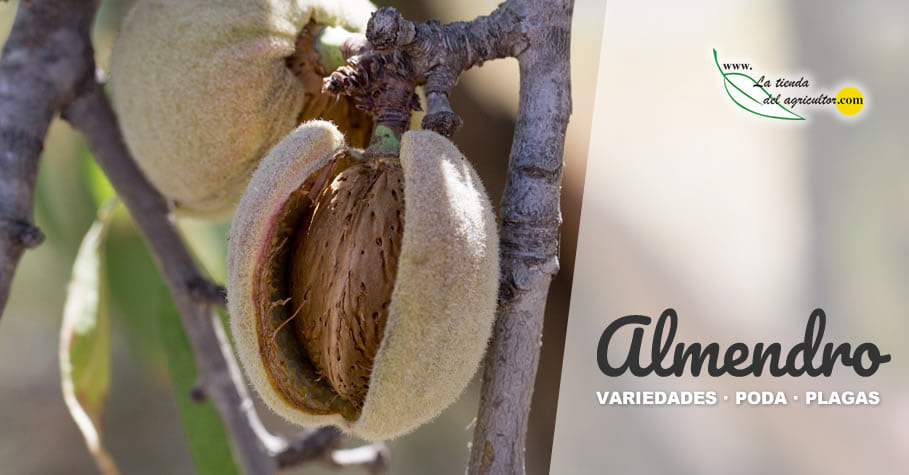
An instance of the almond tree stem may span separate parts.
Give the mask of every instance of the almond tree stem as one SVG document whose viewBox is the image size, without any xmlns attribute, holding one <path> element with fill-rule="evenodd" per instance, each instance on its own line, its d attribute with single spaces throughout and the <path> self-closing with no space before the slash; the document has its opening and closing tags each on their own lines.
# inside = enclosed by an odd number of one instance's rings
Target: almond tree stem
<svg viewBox="0 0 909 475">
<path fill-rule="evenodd" d="M 500 207 L 501 227 L 500 245 L 502 270 L 497 318 L 484 372 L 480 406 L 471 453 L 469 474 L 523 474 L 528 417 L 540 352 L 545 305 L 551 280 L 558 271 L 559 231 L 561 223 L 560 196 L 565 134 L 571 110 L 569 49 L 573 0 L 542 2 L 531 0 L 510 0 L 500 7 L 523 13 L 520 30 L 526 39 L 526 47 L 517 56 L 520 67 L 520 101 L 504 192 Z"/>
<path fill-rule="evenodd" d="M 15 269 L 24 251 L 43 242 L 43 235 L 33 222 L 33 203 L 39 160 L 50 123 L 56 113 L 70 98 L 81 80 L 93 73 L 94 66 L 91 46 L 86 40 L 97 5 L 97 0 L 74 0 L 70 2 L 35 2 L 27 8 L 20 7 L 0 60 L 0 315 L 5 308 Z"/>
</svg>

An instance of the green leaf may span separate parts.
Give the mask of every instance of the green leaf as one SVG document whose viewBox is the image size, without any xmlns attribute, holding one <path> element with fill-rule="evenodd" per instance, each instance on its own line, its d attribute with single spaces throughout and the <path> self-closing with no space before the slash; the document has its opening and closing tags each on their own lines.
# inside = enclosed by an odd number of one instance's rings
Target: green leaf
<svg viewBox="0 0 909 475">
<path fill-rule="evenodd" d="M 777 115 L 759 112 L 750 107 L 758 108 L 763 105 L 763 97 L 773 97 L 770 93 L 754 79 L 750 76 L 746 74 L 737 72 L 731 72 L 727 73 L 723 71 L 719 64 L 716 50 L 714 48 L 713 53 L 716 65 L 724 80 L 724 86 L 727 94 L 734 103 L 743 109 L 759 116 L 784 120 L 805 120 L 805 118 L 793 112 L 782 104 L 774 103 L 775 106 L 782 110 L 781 115 Z M 763 92 L 764 96 L 757 95 L 762 99 L 756 98 L 737 85 L 734 80 L 740 80 L 746 83 L 746 89 L 750 89 L 756 86 Z M 733 90 L 745 96 L 748 106 L 744 105 L 735 98 L 732 93 Z"/>
<path fill-rule="evenodd" d="M 97 164 L 89 151 L 85 150 L 82 161 L 82 173 L 84 181 L 92 197 L 97 205 L 104 203 L 117 195 L 104 173 Z"/>
<path fill-rule="evenodd" d="M 84 237 L 76 258 L 65 304 L 61 331 L 59 352 L 62 388 L 66 405 L 84 437 L 87 445 L 104 475 L 118 474 L 115 464 L 101 443 L 101 417 L 110 386 L 111 325 L 107 302 L 107 292 L 103 262 L 103 248 L 111 211 L 116 202 L 110 201 L 99 210 L 97 218 Z"/>
<path fill-rule="evenodd" d="M 192 253 L 206 274 L 216 282 L 223 282 L 226 278 L 227 244 L 229 229 L 229 223 L 218 223 L 214 224 L 194 219 L 180 219 L 177 224 Z"/>
<path fill-rule="evenodd" d="M 231 445 L 224 424 L 212 403 L 198 403 L 191 400 L 190 395 L 198 376 L 193 353 L 179 315 L 168 298 L 168 304 L 164 306 L 159 318 L 161 340 L 166 350 L 169 373 L 176 398 L 187 442 L 198 473 L 202 475 L 228 475 L 241 473 L 232 456 Z"/>
<path fill-rule="evenodd" d="M 111 226 L 106 245 L 108 281 L 110 292 L 111 315 L 125 341 L 126 347 L 137 356 L 142 364 L 147 366 L 156 379 L 162 383 L 169 380 L 167 373 L 166 357 L 163 346 L 158 337 L 159 329 L 158 320 L 164 306 L 170 298 L 158 268 L 143 239 L 134 228 L 130 217 L 115 213 L 115 219 Z"/>
</svg>

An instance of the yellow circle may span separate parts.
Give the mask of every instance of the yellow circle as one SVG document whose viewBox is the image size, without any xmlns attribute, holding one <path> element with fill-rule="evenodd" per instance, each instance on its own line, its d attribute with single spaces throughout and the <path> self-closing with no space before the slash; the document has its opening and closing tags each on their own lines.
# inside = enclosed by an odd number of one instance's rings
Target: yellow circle
<svg viewBox="0 0 909 475">
<path fill-rule="evenodd" d="M 856 115 L 863 107 L 863 97 L 860 91 L 853 87 L 845 87 L 838 92 L 836 96 L 836 107 L 841 114 L 848 115 Z"/>
</svg>

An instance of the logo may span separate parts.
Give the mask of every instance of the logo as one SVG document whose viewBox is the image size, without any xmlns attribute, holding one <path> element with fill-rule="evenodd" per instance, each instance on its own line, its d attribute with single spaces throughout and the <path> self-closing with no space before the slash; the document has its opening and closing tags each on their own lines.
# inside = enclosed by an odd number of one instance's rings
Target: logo
<svg viewBox="0 0 909 475">
<path fill-rule="evenodd" d="M 854 116 L 860 113 L 864 106 L 865 98 L 858 88 L 850 86 L 842 88 L 834 94 L 829 91 L 815 91 L 811 80 L 802 75 L 787 77 L 762 74 L 756 79 L 753 65 L 749 63 L 720 63 L 716 49 L 713 54 L 715 64 L 723 79 L 723 85 L 728 96 L 739 108 L 761 117 L 780 120 L 805 121 L 808 109 L 832 110 L 843 116 Z"/>
<path fill-rule="evenodd" d="M 830 343 L 822 344 L 826 323 L 826 313 L 821 309 L 815 309 L 808 319 L 804 339 L 785 353 L 781 343 L 756 343 L 752 349 L 740 342 L 731 345 L 722 352 L 719 343 L 709 343 L 705 345 L 698 343 L 688 345 L 681 343 L 672 346 L 678 328 L 678 317 L 674 309 L 666 309 L 656 323 L 651 344 L 650 364 L 643 364 L 641 360 L 644 332 L 643 328 L 651 323 L 651 317 L 640 315 L 628 315 L 615 320 L 602 332 L 597 349 L 597 361 L 601 372 L 610 377 L 620 376 L 627 371 L 638 377 L 646 376 L 652 373 L 660 377 L 683 376 L 687 365 L 692 376 L 699 376 L 705 367 L 709 375 L 714 377 L 728 374 L 735 377 L 760 376 L 766 371 L 774 377 L 786 375 L 830 376 L 837 362 L 845 367 L 852 368 L 857 375 L 867 377 L 873 375 L 881 365 L 891 360 L 890 354 L 883 354 L 875 344 L 868 342 L 859 344 L 854 349 L 848 342 L 837 345 Z M 613 335 L 624 327 L 633 327 L 631 343 L 624 361 L 616 365 L 608 359 L 608 349 Z M 671 364 L 664 363 L 671 351 L 673 355 Z"/>
<path fill-rule="evenodd" d="M 597 366 L 606 377 L 618 377 L 628 372 L 635 376 L 682 377 L 687 371 L 693 377 L 699 377 L 704 370 L 711 378 L 726 375 L 737 377 L 769 375 L 775 377 L 788 376 L 831 377 L 838 364 L 864 378 L 874 375 L 881 366 L 891 361 L 891 355 L 882 353 L 875 343 L 867 342 L 858 344 L 823 342 L 827 316 L 821 308 L 815 309 L 808 318 L 803 338 L 787 350 L 782 343 L 755 343 L 752 347 L 742 342 L 736 342 L 723 349 L 719 343 L 674 343 L 680 320 L 675 310 L 667 308 L 656 321 L 649 342 L 645 342 L 645 330 L 654 320 L 646 315 L 626 315 L 611 322 L 601 334 L 597 347 Z M 625 391 L 610 387 L 608 391 L 595 391 L 597 403 L 601 406 L 710 406 L 733 403 L 737 406 L 783 406 L 800 403 L 806 406 L 877 406 L 882 400 L 881 392 L 874 390 L 809 390 L 798 393 L 762 390 L 735 391 L 734 396 L 717 390 L 653 391 Z M 625 356 L 611 359 L 609 347 L 621 339 Z M 613 338 L 618 333 L 624 334 L 624 338 Z"/>
</svg>

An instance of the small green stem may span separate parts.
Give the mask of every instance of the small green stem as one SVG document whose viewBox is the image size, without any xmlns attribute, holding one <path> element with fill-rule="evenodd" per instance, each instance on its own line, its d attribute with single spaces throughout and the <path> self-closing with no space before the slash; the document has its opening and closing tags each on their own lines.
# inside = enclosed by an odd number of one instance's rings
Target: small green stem
<svg viewBox="0 0 909 475">
<path fill-rule="evenodd" d="M 374 128 L 370 144 L 366 151 L 367 156 L 374 157 L 380 157 L 397 156 L 399 155 L 402 132 L 399 132 L 384 124 L 378 123 Z"/>
</svg>

